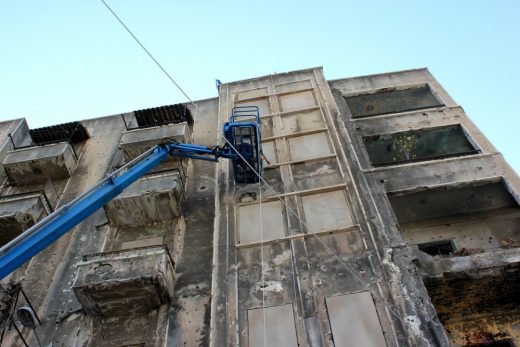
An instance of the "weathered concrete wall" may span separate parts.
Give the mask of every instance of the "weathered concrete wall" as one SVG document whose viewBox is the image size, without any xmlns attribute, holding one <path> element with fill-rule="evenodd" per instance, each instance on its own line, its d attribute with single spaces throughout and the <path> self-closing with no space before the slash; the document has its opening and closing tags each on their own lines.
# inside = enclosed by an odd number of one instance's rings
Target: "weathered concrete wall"
<svg viewBox="0 0 520 347">
<path fill-rule="evenodd" d="M 121 114 L 82 122 L 92 137 L 75 147 L 79 158 L 75 172 L 69 177 L 33 180 L 14 186 L 3 184 L 1 196 L 42 191 L 53 209 L 70 201 L 112 171 L 154 144 L 172 139 L 210 146 L 223 143 L 221 129 L 234 106 L 257 105 L 260 109 L 264 152 L 266 156 L 264 178 L 269 185 L 234 185 L 231 164 L 176 159 L 159 166 L 150 177 L 179 177 L 155 183 L 150 178 L 138 182 L 105 209 L 97 212 L 10 276 L 21 281 L 44 324 L 37 329 L 45 344 L 56 346 L 192 346 L 263 345 L 264 327 L 269 344 L 312 346 L 343 346 L 348 341 L 361 346 L 447 346 L 475 342 L 480 338 L 517 339 L 517 313 L 510 300 L 490 283 L 504 283 L 513 291 L 516 273 L 507 278 L 519 262 L 520 217 L 517 205 L 520 180 L 495 149 L 426 69 L 326 81 L 321 67 L 224 84 L 219 87 L 219 97 L 189 105 L 195 121 L 193 125 L 165 126 L 127 131 Z M 370 160 L 362 138 L 444 126 L 462 127 L 467 139 L 478 151 L 458 156 L 375 167 Z M 456 198 L 451 202 L 458 215 L 428 215 L 424 212 L 436 190 L 446 190 L 490 182 L 504 182 L 506 194 L 486 190 L 490 203 L 474 211 L 477 189 L 464 196 L 469 205 L 458 208 Z M 473 301 L 451 304 L 464 290 L 480 298 L 479 277 L 497 294 L 491 311 L 479 310 L 474 317 L 450 309 L 451 305 L 466 313 Z M 371 116 L 372 108 L 363 117 L 353 118 L 345 97 L 373 93 L 386 110 L 395 109 L 400 111 Z M 30 145 L 25 121 L 0 122 L 0 158 L 11 148 L 6 133 L 13 132 L 17 145 Z M 416 244 L 437 239 L 455 240 L 456 247 L 481 251 L 434 257 L 418 250 Z M 154 265 L 167 264 L 151 256 L 142 261 L 134 254 L 148 254 L 158 247 L 166 247 L 174 263 L 166 269 Z M 416 206 L 414 219 L 404 221 L 391 197 L 400 197 L 399 206 Z M 408 111 L 388 96 L 403 92 L 409 107 L 427 107 Z M 7 345 L 22 346 L 12 330 L 5 337 Z M 128 127 L 137 126 L 132 112 L 124 114 Z M 154 277 L 175 273 L 160 286 Z M 440 296 L 445 286 L 454 292 L 447 298 Z M 31 344 L 36 342 L 28 331 L 24 331 Z M 353 325 L 344 325 L 345 313 Z M 422 95 L 426 85 L 433 94 Z M 358 102 L 359 109 L 370 106 Z"/>
<path fill-rule="evenodd" d="M 339 80 L 329 82 L 346 125 L 345 137 L 355 153 L 353 163 L 361 172 L 359 182 L 378 217 L 381 229 L 385 231 L 389 241 L 382 244 L 389 261 L 385 266 L 390 282 L 395 285 L 395 292 L 401 302 L 401 310 L 417 318 L 415 323 L 421 332 L 420 345 L 446 345 L 448 336 L 439 323 L 447 323 L 434 314 L 438 304 L 427 299 L 429 291 L 424 285 L 422 277 L 434 273 L 442 277 L 443 259 L 434 258 L 422 252 L 412 251 L 408 245 L 439 240 L 451 240 L 457 248 L 452 261 L 452 271 L 458 268 L 461 276 L 469 270 L 460 265 L 467 263 L 466 257 L 459 257 L 476 252 L 488 252 L 485 266 L 503 266 L 502 247 L 515 247 L 520 231 L 518 221 L 518 194 L 520 187 L 518 177 L 492 145 L 426 70 L 422 69 Z M 408 131 L 454 125 L 461 125 L 469 141 L 480 152 L 460 155 L 453 158 L 435 158 L 430 160 L 376 167 L 371 163 L 362 137 Z M 354 119 L 348 107 L 348 100 L 343 97 L 367 92 L 376 93 L 388 88 L 404 89 L 417 84 L 427 84 L 443 104 L 437 107 L 372 116 Z M 484 183 L 501 181 L 505 183 L 506 193 L 487 189 Z M 435 193 L 443 190 L 468 193 L 439 195 Z M 460 338 L 450 334 L 451 343 L 460 344 Z M 468 185 L 479 186 L 468 191 Z M 502 207 L 505 198 L 508 202 Z M 509 240 L 506 246 L 503 240 Z"/>
<path fill-rule="evenodd" d="M 292 344 L 294 335 L 300 345 L 322 346 L 340 342 L 342 332 L 333 332 L 325 299 L 338 295 L 347 295 L 368 290 L 372 312 L 377 312 L 372 332 L 384 336 L 388 346 L 403 345 L 407 339 L 401 325 L 382 303 L 392 307 L 392 298 L 385 282 L 376 280 L 381 276 L 381 269 L 375 261 L 377 256 L 369 227 L 348 167 L 346 149 L 340 139 L 335 103 L 320 69 L 310 69 L 222 85 L 219 90 L 221 99 L 219 117 L 223 124 L 234 105 L 258 105 L 261 110 L 263 142 L 269 162 L 264 174 L 273 189 L 263 186 L 260 192 L 258 185 L 236 186 L 228 185 L 229 169 L 226 165 L 219 165 L 220 207 L 219 223 L 215 233 L 218 240 L 215 275 L 217 280 L 212 305 L 212 344 L 216 346 L 230 344 L 255 346 L 263 344 L 263 335 L 251 332 L 263 331 L 263 321 L 249 319 L 263 310 L 274 321 L 265 326 L 268 341 L 275 341 L 278 328 L 287 332 L 284 344 Z M 291 307 L 294 323 L 270 313 L 273 308 Z M 260 193 L 264 202 L 260 212 Z"/>
</svg>

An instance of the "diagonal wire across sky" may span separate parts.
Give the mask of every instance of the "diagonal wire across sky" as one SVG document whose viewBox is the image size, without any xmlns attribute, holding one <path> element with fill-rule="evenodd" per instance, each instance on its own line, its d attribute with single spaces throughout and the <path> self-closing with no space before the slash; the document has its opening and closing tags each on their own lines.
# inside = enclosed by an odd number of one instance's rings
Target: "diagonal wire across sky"
<svg viewBox="0 0 520 347">
<path fill-rule="evenodd" d="M 427 67 L 516 170 L 520 172 L 520 156 L 515 152 L 519 146 L 520 111 L 515 106 L 520 69 L 519 20 L 520 2 L 514 0 L 490 1 L 475 0 L 420 2 L 414 0 L 361 2 L 345 1 L 263 1 L 259 2 L 225 1 L 174 2 L 163 0 L 148 2 L 133 0 L 114 0 L 110 2 L 140 36 L 144 45 L 160 57 L 165 69 L 176 73 L 176 78 L 194 100 L 216 97 L 215 78 L 226 82 L 322 65 L 327 79 L 334 79 L 416 68 Z M 0 9 L 0 121 L 25 117 L 32 128 L 181 102 L 185 99 L 180 92 L 172 91 L 168 81 L 140 54 L 136 54 L 135 45 L 123 31 L 114 29 L 115 21 L 107 16 L 96 1 L 73 2 L 62 0 L 50 0 L 43 2 L 2 2 Z"/>
</svg>

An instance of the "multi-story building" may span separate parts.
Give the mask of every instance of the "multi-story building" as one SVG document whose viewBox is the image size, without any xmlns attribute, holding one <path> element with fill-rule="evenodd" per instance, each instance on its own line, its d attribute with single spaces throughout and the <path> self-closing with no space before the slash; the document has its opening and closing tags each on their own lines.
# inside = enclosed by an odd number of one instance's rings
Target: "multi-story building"
<svg viewBox="0 0 520 347">
<path fill-rule="evenodd" d="M 29 300 L 42 323 L 35 330 L 44 345 L 71 346 L 520 346 L 520 180 L 510 166 L 428 71 L 423 69 L 327 81 L 321 67 L 220 84 L 217 97 L 185 105 L 168 106 L 30 130 L 23 118 L 0 123 L 1 174 L 3 181 L 0 200 L 0 242 L 4 244 L 155 144 L 173 140 L 211 146 L 222 143 L 222 126 L 235 106 L 259 106 L 262 126 L 262 144 L 265 157 L 264 184 L 235 185 L 230 164 L 173 158 L 143 178 L 7 278 L 17 284 L 4 285 L 1 324 L 6 325 L 3 344 L 20 346 L 36 344 L 34 334 L 12 317 L 15 298 L 19 307 Z"/>
</svg>

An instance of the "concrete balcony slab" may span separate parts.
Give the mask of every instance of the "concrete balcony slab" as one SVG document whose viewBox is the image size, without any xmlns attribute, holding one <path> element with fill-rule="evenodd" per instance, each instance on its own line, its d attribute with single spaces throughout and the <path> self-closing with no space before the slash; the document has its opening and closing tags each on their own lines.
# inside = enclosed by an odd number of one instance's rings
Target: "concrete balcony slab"
<svg viewBox="0 0 520 347">
<path fill-rule="evenodd" d="M 70 177 L 76 168 L 77 164 L 77 158 L 71 145 L 65 141 L 59 143 L 18 149 L 8 152 L 3 162 L 3 165 L 8 176 L 11 180 L 18 184 L 25 183 L 47 177 L 54 179 L 58 179 Z"/>
<path fill-rule="evenodd" d="M 180 173 L 176 170 L 170 172 L 157 174 L 146 176 L 135 182 L 122 193 L 105 206 L 105 211 L 109 220 L 111 225 L 120 226 L 137 226 L 150 225 L 178 218 L 182 215 L 182 202 L 184 199 L 184 188 Z"/>
<path fill-rule="evenodd" d="M 184 123 L 171 124 L 147 128 L 135 129 L 130 130 L 123 133 L 120 145 L 126 161 L 131 160 L 143 153 L 147 150 L 158 144 L 176 141 L 182 143 L 191 143 L 191 133 L 188 124 L 184 122 Z"/>
<path fill-rule="evenodd" d="M 0 246 L 3 246 L 49 214 L 51 209 L 45 197 L 43 192 L 30 193 L 4 196 L 0 196 Z"/>
<path fill-rule="evenodd" d="M 84 256 L 82 261 L 77 265 L 77 273 L 73 287 L 74 292 L 78 300 L 87 314 L 96 315 L 107 317 L 129 316 L 147 313 L 164 304 L 172 302 L 174 298 L 174 288 L 175 278 L 174 265 L 166 246 L 157 246 L 90 255 Z"/>
</svg>

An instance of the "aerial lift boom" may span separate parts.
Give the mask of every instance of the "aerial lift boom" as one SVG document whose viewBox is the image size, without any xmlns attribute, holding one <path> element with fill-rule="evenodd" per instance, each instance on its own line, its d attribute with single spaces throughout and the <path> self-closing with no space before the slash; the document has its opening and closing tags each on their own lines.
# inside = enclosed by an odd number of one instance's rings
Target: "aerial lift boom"
<svg viewBox="0 0 520 347">
<path fill-rule="evenodd" d="M 258 108 L 254 106 L 235 107 L 229 121 L 224 124 L 224 136 L 226 140 L 226 144 L 222 146 L 209 147 L 192 144 L 184 144 L 175 142 L 158 145 L 144 153 L 108 176 L 97 184 L 68 204 L 63 206 L 18 236 L 0 249 L 0 279 L 5 277 L 59 238 L 122 192 L 125 188 L 171 156 L 183 157 L 216 162 L 220 158 L 231 159 L 233 167 L 235 183 L 254 183 L 259 181 L 259 176 L 262 172 L 262 158 L 260 124 Z"/>
</svg>

